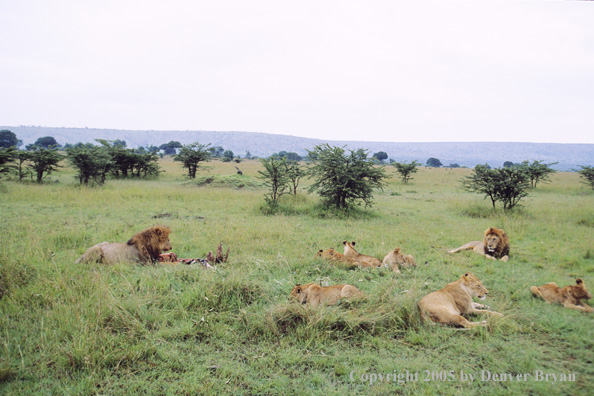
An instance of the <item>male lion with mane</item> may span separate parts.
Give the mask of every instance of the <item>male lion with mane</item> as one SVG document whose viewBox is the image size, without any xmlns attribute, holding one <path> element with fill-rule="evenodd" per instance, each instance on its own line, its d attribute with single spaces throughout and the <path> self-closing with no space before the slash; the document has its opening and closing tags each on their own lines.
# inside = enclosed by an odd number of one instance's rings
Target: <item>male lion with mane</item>
<svg viewBox="0 0 594 396">
<path fill-rule="evenodd" d="M 354 297 L 358 297 L 362 295 L 362 292 L 357 288 L 351 285 L 345 284 L 329 286 L 323 287 L 315 283 L 309 283 L 304 285 L 296 284 L 290 294 L 291 298 L 295 299 L 302 304 L 308 304 L 315 307 L 321 304 L 333 305 L 343 298 Z"/>
<path fill-rule="evenodd" d="M 471 250 L 488 258 L 493 259 L 499 259 L 505 262 L 509 261 L 510 244 L 509 239 L 503 229 L 502 229 L 492 227 L 485 230 L 483 241 L 476 241 L 470 242 L 458 248 L 449 251 L 449 253 L 456 253 L 465 250 Z"/>
<path fill-rule="evenodd" d="M 138 233 L 125 243 L 114 243 L 104 242 L 91 247 L 75 262 L 77 263 L 100 262 L 106 264 L 111 264 L 119 262 L 133 262 L 148 263 L 158 261 L 160 254 L 164 251 L 170 251 L 172 247 L 169 239 L 170 229 L 164 226 L 154 226 Z"/>
<path fill-rule="evenodd" d="M 563 305 L 564 307 L 585 312 L 594 312 L 594 309 L 580 300 L 585 299 L 591 299 L 592 297 L 591 293 L 586 288 L 585 284 L 581 278 L 576 278 L 576 285 L 571 285 L 560 288 L 555 282 L 551 282 L 538 287 L 533 285 L 530 289 L 534 297 L 540 297 L 548 303 L 558 303 Z"/>
<path fill-rule="evenodd" d="M 419 301 L 418 306 L 423 320 L 430 320 L 437 323 L 455 325 L 463 327 L 467 329 L 478 326 L 486 326 L 488 321 L 476 322 L 471 322 L 462 316 L 463 314 L 487 313 L 493 315 L 504 316 L 497 312 L 488 310 L 489 307 L 472 301 L 473 296 L 483 300 L 485 299 L 488 292 L 479 279 L 474 275 L 470 273 L 466 273 L 458 280 L 448 284 L 442 289 L 431 293 L 425 296 Z"/>
</svg>

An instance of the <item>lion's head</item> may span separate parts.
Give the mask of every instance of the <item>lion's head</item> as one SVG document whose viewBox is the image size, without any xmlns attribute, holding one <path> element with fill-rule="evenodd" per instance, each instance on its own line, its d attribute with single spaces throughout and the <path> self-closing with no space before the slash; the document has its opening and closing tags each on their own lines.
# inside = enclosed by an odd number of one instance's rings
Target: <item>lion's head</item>
<svg viewBox="0 0 594 396">
<path fill-rule="evenodd" d="M 504 231 L 504 230 L 492 227 L 485 230 L 483 243 L 484 247 L 484 253 L 490 256 L 497 258 L 501 258 L 509 254 L 509 250 L 510 244 L 509 239 Z"/>
<path fill-rule="evenodd" d="M 330 256 L 334 256 L 335 251 L 334 248 L 330 248 L 324 250 L 320 249 L 316 254 L 316 257 L 329 258 Z"/>
<path fill-rule="evenodd" d="M 303 286 L 298 283 L 297 283 L 290 293 L 290 297 L 297 300 L 298 302 L 302 304 L 306 304 L 307 300 L 307 297 L 305 292 L 304 291 L 312 284 L 303 285 Z"/>
<path fill-rule="evenodd" d="M 135 246 L 144 257 L 144 259 L 149 260 L 157 261 L 160 254 L 164 251 L 168 251 L 172 249 L 172 246 L 169 239 L 170 229 L 165 226 L 154 226 L 135 234 L 127 243 L 127 245 Z"/>
<path fill-rule="evenodd" d="M 592 297 L 591 293 L 586 288 L 585 284 L 581 278 L 577 278 L 576 281 L 576 285 L 571 286 L 571 293 L 575 298 L 579 300 L 582 299 L 591 299 Z"/>
<path fill-rule="evenodd" d="M 462 283 L 467 290 L 473 297 L 477 297 L 482 300 L 484 300 L 489 291 L 484 287 L 482 283 L 476 276 L 469 272 L 467 272 L 461 277 Z"/>
</svg>

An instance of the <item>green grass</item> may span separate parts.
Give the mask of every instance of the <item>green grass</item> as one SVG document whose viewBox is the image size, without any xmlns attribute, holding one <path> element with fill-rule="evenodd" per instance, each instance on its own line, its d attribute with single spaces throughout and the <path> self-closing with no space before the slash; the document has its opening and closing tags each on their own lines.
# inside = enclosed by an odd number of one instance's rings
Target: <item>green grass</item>
<svg viewBox="0 0 594 396">
<path fill-rule="evenodd" d="M 579 276 L 593 285 L 592 211 L 594 194 L 581 184 L 576 173 L 558 173 L 523 200 L 521 209 L 510 213 L 490 210 L 490 202 L 460 189 L 460 179 L 472 171 L 467 169 L 421 169 L 409 184 L 403 185 L 393 170 L 386 189 L 376 193 L 374 207 L 337 215 L 320 207 L 318 197 L 304 193 L 305 179 L 297 197 L 284 196 L 274 214 L 262 212 L 265 190 L 257 176 L 259 161 L 244 161 L 238 165 L 245 176 L 236 176 L 233 164 L 212 162 L 212 170 L 200 172 L 198 182 L 187 180 L 178 164 L 166 159 L 161 162 L 166 172 L 157 180 L 109 180 L 105 187 L 83 188 L 76 186 L 73 171 L 67 167 L 51 176 L 61 182 L 38 185 L 5 181 L 0 186 L 0 394 L 326 394 L 593 394 L 593 316 L 532 299 L 528 287 L 552 281 L 565 286 Z M 107 241 L 125 241 L 135 232 L 156 224 L 170 226 L 173 251 L 180 257 L 204 257 L 221 242 L 230 248 L 229 262 L 212 271 L 186 265 L 78 265 L 73 262 L 92 244 Z M 419 298 L 457 279 L 466 270 L 476 274 L 489 290 L 488 305 L 506 316 L 489 320 L 489 327 L 465 331 L 421 323 L 416 304 Z M 360 252 L 381 258 L 395 246 L 414 256 L 419 266 L 398 276 L 387 270 L 343 270 L 313 258 L 318 249 L 341 248 L 343 240 L 356 241 Z M 287 297 L 295 283 L 350 284 L 360 287 L 367 297 L 335 306 L 315 309 L 290 302 Z M 509 263 L 493 262 L 467 251 L 451 256 L 447 250 L 480 238 L 483 230 L 491 226 L 505 228 L 513 244 Z M 576 382 L 528 382 L 459 381 L 460 370 L 480 377 L 481 369 L 496 373 L 532 374 L 536 372 L 576 374 Z M 370 375 L 406 372 L 418 373 L 418 381 L 369 383 Z M 426 372 L 455 371 L 455 381 L 425 381 Z M 213 183 L 198 183 L 210 177 Z"/>
</svg>

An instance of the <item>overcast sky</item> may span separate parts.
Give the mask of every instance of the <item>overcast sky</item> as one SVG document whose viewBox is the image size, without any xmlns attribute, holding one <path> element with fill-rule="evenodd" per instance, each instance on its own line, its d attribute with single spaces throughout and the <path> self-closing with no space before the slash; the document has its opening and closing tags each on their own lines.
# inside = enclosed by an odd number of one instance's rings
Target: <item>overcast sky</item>
<svg viewBox="0 0 594 396">
<path fill-rule="evenodd" d="M 389 1 L 175 0 L 162 1 L 134 0 L 17 0 L 1 0 L 0 13 L 0 125 L 27 125 L 126 129 L 243 131 L 286 134 L 332 140 L 400 141 L 405 142 L 490 141 L 594 143 L 594 2 L 519 1 Z"/>
</svg>

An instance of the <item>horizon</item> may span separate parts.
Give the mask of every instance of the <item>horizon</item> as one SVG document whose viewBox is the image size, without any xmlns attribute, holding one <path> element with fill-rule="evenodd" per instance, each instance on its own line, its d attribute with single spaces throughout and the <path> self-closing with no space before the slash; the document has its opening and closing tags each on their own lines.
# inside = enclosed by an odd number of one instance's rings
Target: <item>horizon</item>
<svg viewBox="0 0 594 396">
<path fill-rule="evenodd" d="M 570 143 L 560 142 L 543 142 L 521 141 L 460 141 L 456 140 L 448 141 L 406 141 L 350 140 L 326 139 L 288 134 L 261 132 L 250 131 L 222 130 L 190 130 L 168 129 L 132 129 L 110 128 L 82 127 L 76 127 L 29 125 L 21 125 L 17 126 L 0 126 L 0 129 L 21 128 L 40 128 L 55 129 L 86 130 L 111 131 L 117 131 L 137 133 L 148 132 L 175 133 L 193 132 L 198 133 L 234 133 L 257 134 L 270 135 L 295 138 L 300 139 L 316 140 L 324 142 L 336 142 L 353 143 L 357 142 L 366 143 L 395 143 L 418 144 L 446 144 L 450 143 L 479 144 L 548 144 L 571 145 L 594 145 L 594 143 L 568 142 Z"/>
</svg>

